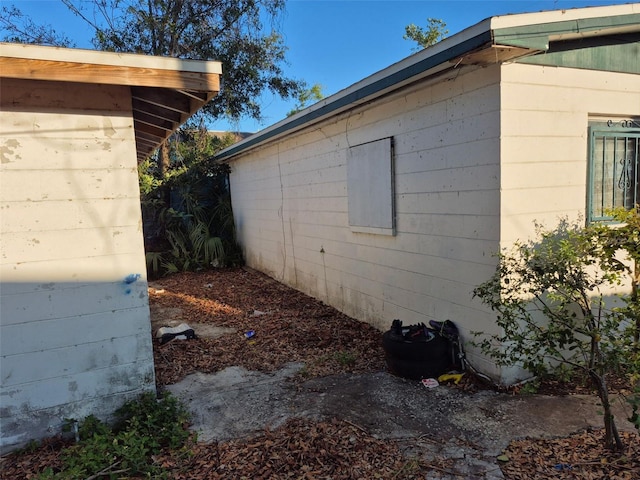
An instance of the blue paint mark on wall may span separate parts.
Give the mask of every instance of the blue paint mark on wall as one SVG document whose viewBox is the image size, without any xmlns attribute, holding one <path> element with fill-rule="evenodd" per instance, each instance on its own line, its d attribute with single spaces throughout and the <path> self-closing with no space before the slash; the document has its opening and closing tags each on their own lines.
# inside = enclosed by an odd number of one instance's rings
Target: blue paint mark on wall
<svg viewBox="0 0 640 480">
<path fill-rule="evenodd" d="M 141 274 L 130 274 L 124 279 L 124 283 L 126 284 L 130 284 L 136 282 L 141 276 Z"/>
<path fill-rule="evenodd" d="M 123 283 L 126 285 L 129 285 L 135 282 L 140 278 L 141 278 L 141 274 L 130 274 L 124 279 Z M 130 287 L 125 290 L 125 294 L 131 294 L 132 290 Z"/>
</svg>

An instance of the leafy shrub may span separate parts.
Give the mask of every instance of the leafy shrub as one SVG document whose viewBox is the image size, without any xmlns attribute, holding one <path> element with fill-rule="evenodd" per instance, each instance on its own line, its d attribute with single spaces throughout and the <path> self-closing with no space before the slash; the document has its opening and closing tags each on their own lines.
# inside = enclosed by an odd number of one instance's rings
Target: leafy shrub
<svg viewBox="0 0 640 480">
<path fill-rule="evenodd" d="M 214 153 L 231 144 L 233 140 L 231 136 L 220 138 L 210 136 L 206 130 L 187 128 L 172 138 L 168 163 L 164 169 L 159 168 L 160 160 L 143 162 L 139 167 L 139 182 L 141 194 L 148 276 L 153 278 L 164 274 L 242 264 L 243 260 L 241 250 L 235 239 L 235 229 L 228 185 L 229 166 L 212 162 Z"/>
<path fill-rule="evenodd" d="M 79 441 L 62 451 L 63 469 L 59 473 L 50 468 L 39 476 L 39 480 L 87 478 L 93 476 L 104 478 L 122 478 L 124 473 L 128 476 L 142 475 L 161 479 L 165 475 L 160 466 L 153 464 L 152 456 L 158 454 L 165 448 L 172 449 L 180 448 L 190 436 L 187 426 L 188 415 L 183 406 L 172 395 L 166 394 L 158 399 L 153 393 L 145 393 L 136 400 L 125 403 L 116 413 L 116 421 L 113 428 L 93 416 L 88 416 L 78 424 Z"/>
<path fill-rule="evenodd" d="M 637 371 L 637 357 L 634 363 L 630 352 L 637 351 L 637 324 L 629 314 L 630 296 L 622 296 L 627 306 L 620 308 L 609 308 L 605 303 L 605 294 L 612 286 L 620 284 L 625 272 L 629 270 L 625 263 L 616 258 L 616 253 L 626 242 L 611 240 L 625 235 L 625 231 L 596 225 L 584 227 L 570 224 L 565 219 L 553 230 L 545 230 L 538 226 L 538 238 L 528 242 L 517 242 L 512 249 L 499 254 L 499 261 L 493 276 L 474 290 L 474 294 L 498 314 L 497 323 L 503 333 L 486 337 L 476 344 L 500 365 L 520 365 L 538 376 L 551 371 L 563 376 L 574 370 L 582 371 L 589 377 L 602 403 L 607 447 L 619 451 L 623 448 L 613 417 L 609 397 L 607 376 L 624 366 L 632 373 Z"/>
</svg>

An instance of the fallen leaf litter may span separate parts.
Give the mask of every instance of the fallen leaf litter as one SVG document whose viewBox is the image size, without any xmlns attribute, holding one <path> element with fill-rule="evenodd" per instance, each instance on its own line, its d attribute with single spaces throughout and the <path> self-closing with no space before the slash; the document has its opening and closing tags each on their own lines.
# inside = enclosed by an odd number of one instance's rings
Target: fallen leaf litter
<svg viewBox="0 0 640 480">
<path fill-rule="evenodd" d="M 233 328 L 236 333 L 214 339 L 174 340 L 163 345 L 153 342 L 158 387 L 174 383 L 195 371 L 214 372 L 230 366 L 242 366 L 250 370 L 271 372 L 294 360 L 306 363 L 301 379 L 338 373 L 358 373 L 379 371 L 385 368 L 380 332 L 368 325 L 352 319 L 319 301 L 287 287 L 264 275 L 249 269 L 229 269 L 206 272 L 178 274 L 155 282 L 150 291 L 150 303 L 168 308 L 180 308 L 183 322 L 207 323 Z M 172 479 L 358 479 L 461 478 L 447 458 L 426 461 L 404 457 L 397 443 L 372 437 L 361 427 L 344 420 L 320 421 L 293 419 L 278 428 L 249 438 L 209 444 L 191 443 L 189 452 L 168 452 L 153 459 L 156 463 L 166 467 Z M 522 439 L 513 441 L 496 461 L 506 480 L 527 480 L 553 478 L 630 480 L 640 478 L 640 439 L 635 432 L 621 432 L 628 449 L 623 456 L 615 456 L 602 448 L 602 430 L 591 430 L 556 439 Z M 61 449 L 66 443 L 56 437 L 42 442 L 40 449 L 3 457 L 0 465 L 3 479 L 32 479 L 46 467 L 59 468 Z M 459 388 L 472 391 L 478 386 L 467 375 Z M 252 329 L 254 333 L 249 341 L 243 334 Z"/>
</svg>

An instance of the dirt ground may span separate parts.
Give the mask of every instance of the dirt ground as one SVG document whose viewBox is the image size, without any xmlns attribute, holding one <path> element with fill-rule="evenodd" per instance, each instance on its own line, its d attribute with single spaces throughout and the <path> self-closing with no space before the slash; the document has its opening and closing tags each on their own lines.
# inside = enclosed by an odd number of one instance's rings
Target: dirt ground
<svg viewBox="0 0 640 480">
<path fill-rule="evenodd" d="M 176 479 L 355 479 L 536 479 L 541 478 L 640 479 L 640 439 L 626 418 L 628 414 L 623 400 L 615 403 L 616 419 L 628 449 L 622 457 L 613 455 L 602 448 L 602 421 L 595 397 L 577 384 L 546 386 L 555 395 L 517 395 L 513 392 L 499 392 L 467 374 L 459 385 L 443 385 L 430 389 L 417 382 L 396 377 L 386 372 L 381 332 L 249 268 L 174 275 L 149 284 L 153 334 L 161 327 L 187 323 L 198 334 L 195 340 L 173 340 L 163 345 L 154 338 L 154 350 L 158 388 L 170 390 L 188 406 L 199 442 L 191 446 L 191 456 L 170 452 L 156 459 Z M 41 450 L 40 457 L 22 457 L 22 467 L 4 462 L 3 468 L 29 468 L 55 461 L 55 455 Z"/>
<path fill-rule="evenodd" d="M 621 461 L 601 449 L 598 439 L 602 422 L 595 396 L 583 393 L 573 394 L 527 396 L 499 393 L 468 376 L 461 385 L 427 389 L 420 383 L 395 377 L 386 371 L 380 331 L 344 315 L 326 305 L 247 268 L 195 274 L 176 275 L 150 285 L 153 328 L 186 322 L 200 334 L 197 341 L 174 341 L 156 348 L 157 382 L 189 404 L 195 429 L 204 443 L 234 442 L 247 459 L 270 443 L 269 436 L 280 433 L 293 439 L 313 422 L 342 422 L 341 426 L 382 442 L 378 448 L 396 446 L 396 457 L 382 461 L 391 465 L 412 459 L 415 478 L 629 478 L 640 478 L 640 455 L 640 448 L 622 401 L 616 404 L 618 423 L 632 449 Z M 267 464 L 258 462 L 262 474 L 269 471 Z M 319 450 L 309 454 L 321 457 Z M 251 339 L 244 334 L 253 331 Z"/>
</svg>

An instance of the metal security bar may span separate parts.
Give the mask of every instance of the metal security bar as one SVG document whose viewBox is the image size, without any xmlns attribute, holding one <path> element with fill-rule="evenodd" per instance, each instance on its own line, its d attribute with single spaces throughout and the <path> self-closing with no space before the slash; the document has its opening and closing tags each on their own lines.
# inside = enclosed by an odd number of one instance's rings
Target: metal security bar
<svg viewBox="0 0 640 480">
<path fill-rule="evenodd" d="M 608 214 L 609 210 L 620 207 L 630 209 L 640 202 L 640 130 L 619 132 L 591 129 L 589 177 L 588 221 L 604 221 L 612 219 Z"/>
</svg>

